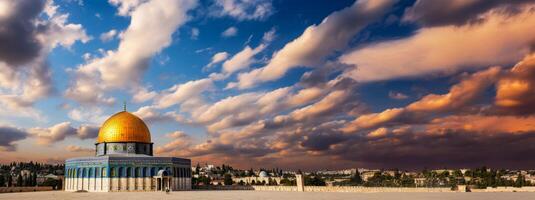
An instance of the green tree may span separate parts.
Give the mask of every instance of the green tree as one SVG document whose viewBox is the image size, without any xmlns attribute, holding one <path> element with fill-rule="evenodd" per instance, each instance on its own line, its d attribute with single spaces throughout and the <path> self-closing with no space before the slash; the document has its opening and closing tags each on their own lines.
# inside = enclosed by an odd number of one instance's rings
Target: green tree
<svg viewBox="0 0 535 200">
<path fill-rule="evenodd" d="M 518 175 L 518 176 L 514 184 L 515 187 L 521 187 L 526 185 L 526 183 L 524 175 Z"/>
<path fill-rule="evenodd" d="M 318 176 L 316 175 L 312 175 L 310 176 L 305 176 L 305 185 L 316 186 L 325 186 L 326 184 L 324 180 Z"/>
<path fill-rule="evenodd" d="M 5 185 L 5 179 L 4 175 L 0 175 L 0 187 L 4 187 Z"/>
<path fill-rule="evenodd" d="M 7 185 L 8 187 L 12 187 L 13 185 L 12 186 L 13 182 L 13 179 L 10 173 L 8 173 L 7 178 Z"/>
<path fill-rule="evenodd" d="M 233 183 L 233 181 L 231 175 L 227 173 L 227 174 L 224 175 L 224 185 L 232 185 Z"/>
<path fill-rule="evenodd" d="M 355 174 L 352 176 L 351 176 L 350 180 L 349 180 L 352 185 L 362 185 L 363 183 L 363 181 L 358 170 L 357 170 Z"/>
<path fill-rule="evenodd" d="M 24 185 L 22 185 L 23 183 L 23 179 L 21 175 L 19 174 L 17 177 L 17 186 L 20 187 Z"/>
</svg>

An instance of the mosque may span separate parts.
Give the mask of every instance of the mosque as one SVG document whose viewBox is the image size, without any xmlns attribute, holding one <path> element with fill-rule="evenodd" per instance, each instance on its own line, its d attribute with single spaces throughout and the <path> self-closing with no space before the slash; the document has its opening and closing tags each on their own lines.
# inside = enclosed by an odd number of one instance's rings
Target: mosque
<svg viewBox="0 0 535 200">
<path fill-rule="evenodd" d="M 65 163 L 65 191 L 74 191 L 105 192 L 126 191 L 162 191 L 168 189 L 172 191 L 181 190 L 191 190 L 191 159 L 171 157 L 154 157 L 150 132 L 143 120 L 131 113 L 127 112 L 125 107 L 124 111 L 117 113 L 106 120 L 100 128 L 96 144 L 95 156 L 89 157 L 82 157 L 67 159 Z"/>
</svg>

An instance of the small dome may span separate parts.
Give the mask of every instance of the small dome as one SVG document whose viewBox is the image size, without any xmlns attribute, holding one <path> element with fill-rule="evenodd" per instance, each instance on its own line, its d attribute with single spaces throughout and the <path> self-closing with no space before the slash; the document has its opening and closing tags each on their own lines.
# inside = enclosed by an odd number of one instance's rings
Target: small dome
<svg viewBox="0 0 535 200">
<path fill-rule="evenodd" d="M 259 174 L 259 177 L 268 177 L 268 176 L 267 172 L 263 171 L 262 170 Z"/>
<path fill-rule="evenodd" d="M 110 142 L 130 142 L 151 143 L 151 139 L 150 132 L 143 120 L 136 116 L 126 111 L 124 111 L 115 114 L 105 121 L 99 130 L 99 134 L 97 139 L 97 143 Z"/>
</svg>

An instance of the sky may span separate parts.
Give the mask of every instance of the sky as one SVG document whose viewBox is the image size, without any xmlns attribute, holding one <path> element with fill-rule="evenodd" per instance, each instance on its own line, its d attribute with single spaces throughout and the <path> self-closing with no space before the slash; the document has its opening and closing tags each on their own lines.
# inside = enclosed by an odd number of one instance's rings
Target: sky
<svg viewBox="0 0 535 200">
<path fill-rule="evenodd" d="M 100 125 L 110 116 L 122 110 L 125 102 L 128 111 L 142 118 L 150 128 L 156 156 L 171 156 L 191 158 L 193 163 L 228 164 L 240 168 L 278 168 L 307 170 L 357 168 L 397 168 L 402 169 L 487 167 L 534 169 L 535 165 L 535 80 L 535 0 L 440 0 L 434 1 L 412 0 L 317 0 L 115 0 L 99 1 L 77 0 L 0 0 L 0 162 L 31 161 L 62 163 L 66 158 L 94 155 L 94 146 Z"/>
</svg>

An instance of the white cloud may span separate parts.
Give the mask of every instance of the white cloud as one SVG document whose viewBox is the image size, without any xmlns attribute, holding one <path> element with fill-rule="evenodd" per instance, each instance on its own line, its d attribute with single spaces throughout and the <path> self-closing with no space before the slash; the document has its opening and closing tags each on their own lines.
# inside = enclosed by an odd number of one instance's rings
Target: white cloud
<svg viewBox="0 0 535 200">
<path fill-rule="evenodd" d="M 221 33 L 222 37 L 229 37 L 236 36 L 238 32 L 238 29 L 237 28 L 232 26 L 232 27 L 227 28 L 226 30 Z"/>
<path fill-rule="evenodd" d="M 212 5 L 210 14 L 217 17 L 228 16 L 232 17 L 239 20 L 263 20 L 272 15 L 274 11 L 272 5 L 271 0 L 257 0 L 253 1 L 249 0 L 214 0 L 214 5 Z"/>
<path fill-rule="evenodd" d="M 115 39 L 113 38 L 117 35 L 117 31 L 115 29 L 111 29 L 110 31 L 103 33 L 100 35 L 100 40 L 104 42 L 111 41 L 109 40 Z"/>
<path fill-rule="evenodd" d="M 155 105 L 159 108 L 165 108 L 169 107 L 173 105 L 184 103 L 188 101 L 194 101 L 198 99 L 201 93 L 213 87 L 213 83 L 211 79 L 207 78 L 203 79 L 191 81 L 181 84 L 177 84 L 163 92 L 159 95 L 155 101 Z"/>
<path fill-rule="evenodd" d="M 132 12 L 141 4 L 149 0 L 108 0 L 109 3 L 115 6 L 118 6 L 118 15 L 125 16 L 131 15 L 131 11 Z"/>
<path fill-rule="evenodd" d="M 223 72 L 227 74 L 231 74 L 235 72 L 240 70 L 247 69 L 251 64 L 255 62 L 254 56 L 264 50 L 266 46 L 265 44 L 260 44 L 259 46 L 253 49 L 251 47 L 247 46 L 241 51 L 236 54 L 230 59 L 224 62 L 223 65 Z"/>
<path fill-rule="evenodd" d="M 325 57 L 331 54 L 335 51 L 344 49 L 351 38 L 363 28 L 367 25 L 383 16 L 395 1 L 382 0 L 380 1 L 358 1 L 349 7 L 331 14 L 323 20 L 321 24 L 309 26 L 300 37 L 288 43 L 280 50 L 274 54 L 267 65 L 249 72 L 240 74 L 237 83 L 230 83 L 227 87 L 249 88 L 254 86 L 259 83 L 279 79 L 289 70 L 296 67 L 305 66 L 315 66 L 324 62 Z"/>
<path fill-rule="evenodd" d="M 74 120 L 81 122 L 90 122 L 94 124 L 100 124 L 104 122 L 108 116 L 104 115 L 104 114 L 102 109 L 97 107 L 80 107 L 70 110 L 68 113 L 68 117 Z"/>
<path fill-rule="evenodd" d="M 197 40 L 199 35 L 200 35 L 200 30 L 197 28 L 193 28 L 191 29 L 190 38 L 193 40 Z"/>
<path fill-rule="evenodd" d="M 419 76 L 430 74 L 450 74 L 463 69 L 485 67 L 497 65 L 507 65 L 520 59 L 529 52 L 535 39 L 535 34 L 530 33 L 535 29 L 535 19 L 534 6 L 526 6 L 513 16 L 499 11 L 492 10 L 481 16 L 481 22 L 479 23 L 456 26 L 451 25 L 420 29 L 411 37 L 390 41 L 381 42 L 351 51 L 340 58 L 341 62 L 356 65 L 355 69 L 347 72 L 347 76 L 359 81 L 376 81 Z"/>
<path fill-rule="evenodd" d="M 114 5 L 119 6 L 119 14 L 123 15 L 128 14 L 131 18 L 131 22 L 128 28 L 124 32 L 117 50 L 112 51 L 108 51 L 104 57 L 92 60 L 88 63 L 77 68 L 74 73 L 75 79 L 65 93 L 66 96 L 82 103 L 91 104 L 111 101 L 103 93 L 112 89 L 130 87 L 139 87 L 139 82 L 148 65 L 150 58 L 172 43 L 172 34 L 183 24 L 189 19 L 187 12 L 196 6 L 197 2 L 193 0 L 177 0 L 171 1 L 167 0 L 141 1 L 127 1 L 109 0 Z"/>
<path fill-rule="evenodd" d="M 229 55 L 227 52 L 219 52 L 215 54 L 214 54 L 212 58 L 210 63 L 205 66 L 205 69 L 208 69 L 217 64 L 226 60 L 228 60 L 227 59 Z"/>
</svg>

